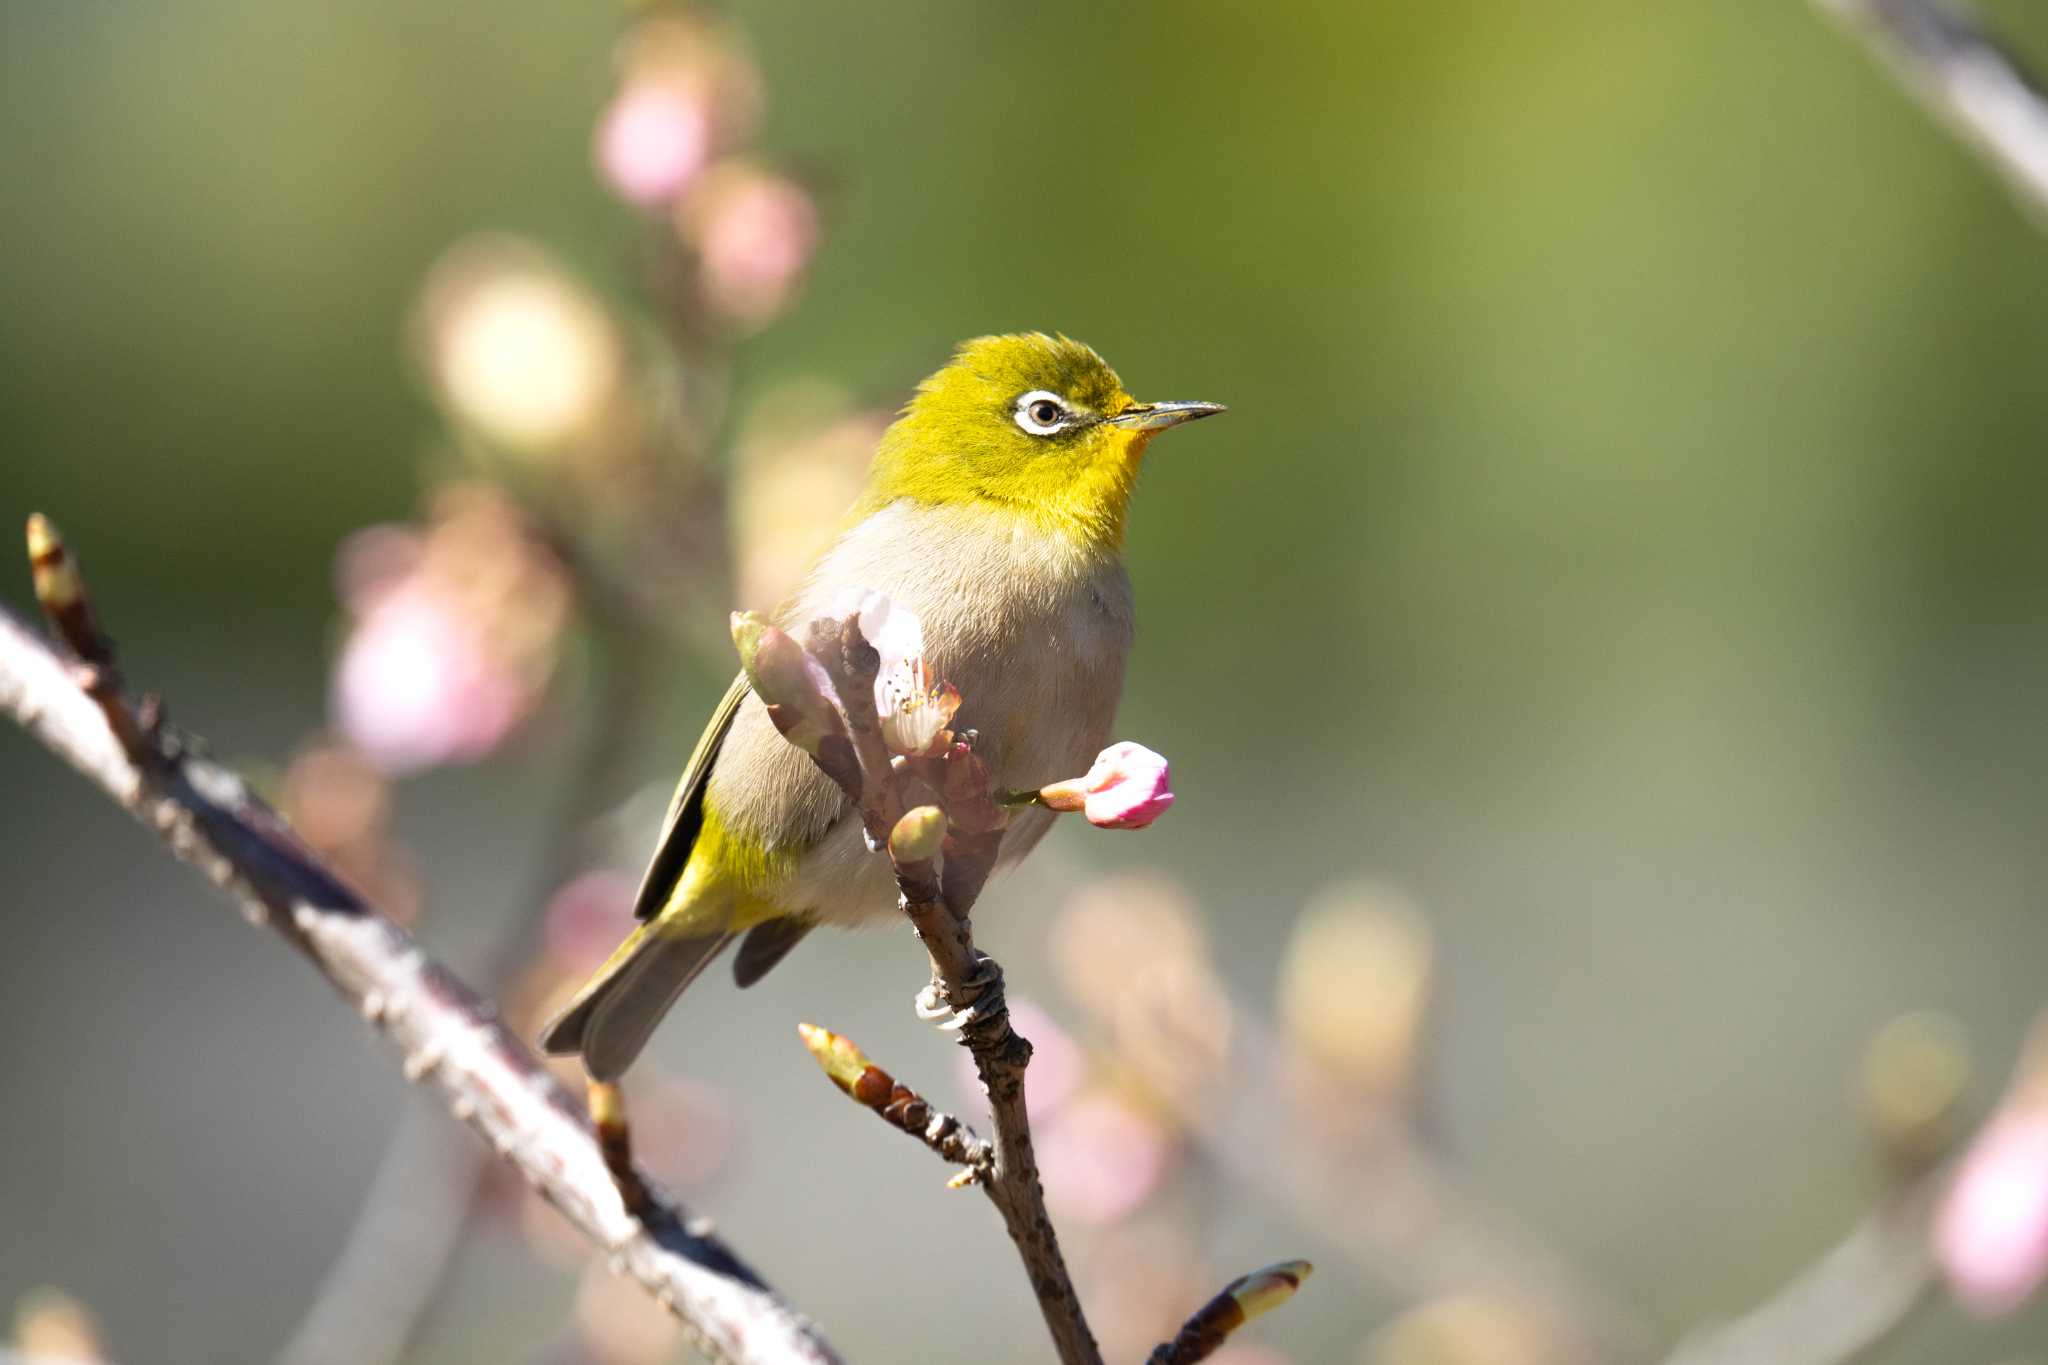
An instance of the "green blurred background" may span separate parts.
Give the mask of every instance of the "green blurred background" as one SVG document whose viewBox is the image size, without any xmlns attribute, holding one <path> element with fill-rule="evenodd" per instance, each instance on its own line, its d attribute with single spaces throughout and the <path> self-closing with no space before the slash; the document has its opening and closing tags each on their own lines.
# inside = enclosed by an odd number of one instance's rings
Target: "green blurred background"
<svg viewBox="0 0 2048 1365">
<path fill-rule="evenodd" d="M 991 893 L 982 936 L 1024 984 L 1045 973 L 1033 908 L 1088 869 L 1158 863 L 1194 884 L 1239 994 L 1267 1002 L 1291 915 L 1319 885 L 1361 873 L 1405 887 L 1432 915 L 1443 983 L 1426 1069 L 1428 1127 L 1488 1194 L 1608 1283 L 1664 1336 L 1752 1304 L 1844 1232 L 1882 1187 L 1846 1082 L 1872 1029 L 1903 1009 L 1943 1008 L 1970 1026 L 1988 1101 L 2044 995 L 2048 694 L 2047 239 L 1843 37 L 1794 0 L 1248 6 L 1216 0 L 1014 5 L 738 3 L 771 92 L 766 141 L 822 178 L 828 235 L 801 308 L 739 353 L 739 394 L 817 372 L 891 405 L 963 335 L 1055 327 L 1098 345 L 1140 396 L 1221 399 L 1232 413 L 1159 446 L 1135 509 L 1130 554 L 1143 623 L 1121 730 L 1171 754 L 1182 805 L 1144 839 L 1061 831 L 1043 868 Z M 603 4 L 10 0 L 0 30 L 0 524 L 48 510 L 80 551 L 132 672 L 228 757 L 273 761 L 321 719 L 334 626 L 330 557 L 350 529 L 411 514 L 438 422 L 402 357 L 402 326 L 428 264 L 457 236 L 492 227 L 534 236 L 630 306 L 636 226 L 592 181 L 588 147 L 622 13 Z M 92 1305 L 121 1361 L 254 1361 L 278 1349 L 338 1245 L 405 1093 L 390 1065 L 275 941 L 247 931 L 100 798 L 7 726 L 0 733 L 6 951 L 0 953 L 0 1299 L 51 1281 Z M 848 1116 L 785 1036 L 798 1015 L 831 1021 L 913 1078 L 950 1064 L 906 1007 L 920 972 L 898 935 L 814 942 L 757 991 L 691 998 L 660 1046 L 733 1096 L 741 1153 L 698 1201 L 856 1359 L 939 1359 L 972 1323 L 983 1362 L 1045 1358 L 1022 1275 L 981 1201 L 944 1195 L 929 1157 Z M 560 757 L 549 744 L 406 787 L 400 824 L 423 856 L 432 943 L 463 963 L 524 888 L 519 856 L 547 811 Z M 569 1281 L 483 1243 L 420 1359 L 521 1359 L 561 1315 Z M 1340 1269 L 1259 1332 L 1298 1361 L 1348 1360 L 1398 1305 L 1350 1290 Z M 1990 1364 L 2041 1340 L 2048 1319 L 1983 1330 L 1940 1308 L 1877 1359 Z M 1225 1269 L 1328 1248 L 1247 1198 L 1202 1250 Z M 675 678 L 672 737 L 644 770 L 673 771 L 722 679 Z M 2048 19 L 2011 4 L 1999 16 L 2048 42 Z M 675 602 L 716 625 L 724 600 Z"/>
</svg>

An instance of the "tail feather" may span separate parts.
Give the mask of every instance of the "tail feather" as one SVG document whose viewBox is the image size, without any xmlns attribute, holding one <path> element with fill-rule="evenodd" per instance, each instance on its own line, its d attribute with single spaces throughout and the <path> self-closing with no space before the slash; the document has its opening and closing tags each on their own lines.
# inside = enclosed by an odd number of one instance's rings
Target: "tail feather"
<svg viewBox="0 0 2048 1365">
<path fill-rule="evenodd" d="M 614 1080 L 632 1063 L 676 998 L 732 941 L 734 934 L 721 931 L 693 937 L 678 937 L 649 924 L 640 926 L 564 1010 L 544 1027 L 539 1042 L 545 1052 L 556 1055 L 581 1054 L 588 1072 L 597 1080 Z"/>
</svg>

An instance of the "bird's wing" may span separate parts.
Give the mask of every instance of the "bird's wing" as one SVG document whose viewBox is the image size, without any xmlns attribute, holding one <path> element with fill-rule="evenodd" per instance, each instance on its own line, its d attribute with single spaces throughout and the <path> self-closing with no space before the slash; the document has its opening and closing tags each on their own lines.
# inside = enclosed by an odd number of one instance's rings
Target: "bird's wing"
<svg viewBox="0 0 2048 1365">
<path fill-rule="evenodd" d="M 817 923 L 810 915 L 784 915 L 757 924 L 746 933 L 734 962 L 734 977 L 737 985 L 746 988 L 756 983 L 796 947 Z"/>
<path fill-rule="evenodd" d="M 733 682 L 711 718 L 687 764 L 669 808 L 657 848 L 645 872 L 635 901 L 635 917 L 646 921 L 659 913 L 680 879 L 702 827 L 705 790 L 710 772 L 739 708 L 751 689 L 743 672 Z"/>
</svg>

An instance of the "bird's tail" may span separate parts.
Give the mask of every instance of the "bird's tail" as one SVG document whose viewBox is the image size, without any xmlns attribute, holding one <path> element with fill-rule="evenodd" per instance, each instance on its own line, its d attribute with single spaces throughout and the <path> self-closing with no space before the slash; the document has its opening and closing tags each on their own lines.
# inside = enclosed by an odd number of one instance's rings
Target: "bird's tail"
<svg viewBox="0 0 2048 1365">
<path fill-rule="evenodd" d="M 545 1052 L 556 1055 L 581 1054 L 587 1071 L 597 1080 L 614 1080 L 632 1063 L 679 994 L 732 940 L 735 934 L 722 930 L 692 937 L 678 936 L 651 922 L 638 927 L 561 1013 L 545 1026 L 538 1041 Z"/>
</svg>

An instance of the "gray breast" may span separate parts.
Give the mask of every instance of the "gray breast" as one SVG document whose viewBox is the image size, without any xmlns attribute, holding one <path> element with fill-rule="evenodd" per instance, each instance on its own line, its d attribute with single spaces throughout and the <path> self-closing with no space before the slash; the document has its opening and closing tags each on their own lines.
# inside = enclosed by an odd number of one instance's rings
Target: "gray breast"
<svg viewBox="0 0 2048 1365">
<path fill-rule="evenodd" d="M 879 590 L 917 613 L 925 625 L 928 661 L 963 694 L 956 727 L 978 729 L 998 786 L 1021 789 L 1080 774 L 1109 739 L 1132 635 L 1131 586 L 1119 560 L 1008 533 L 996 518 L 969 510 L 926 508 L 898 502 L 845 533 L 814 570 L 789 617 L 798 622 L 825 613 L 849 589 Z M 756 698 L 741 708 L 710 781 L 710 799 L 726 821 L 807 851 L 787 892 L 789 910 L 813 911 L 828 921 L 850 922 L 894 913 L 894 890 L 886 859 L 868 853 L 842 797 L 801 752 L 781 741 Z M 1031 811 L 1006 836 L 1004 862 L 1014 861 L 1042 838 L 1051 816 Z"/>
</svg>

